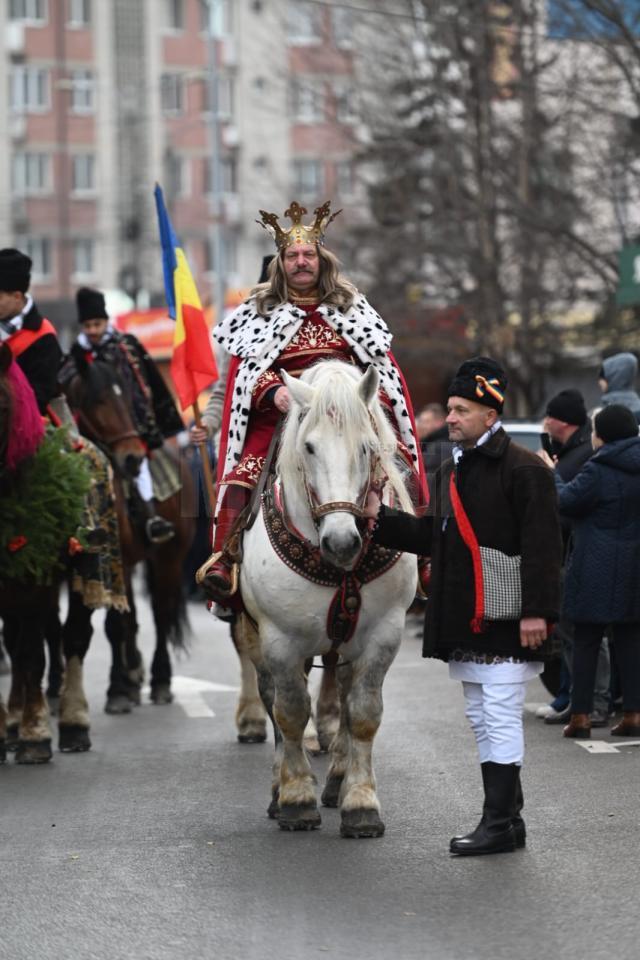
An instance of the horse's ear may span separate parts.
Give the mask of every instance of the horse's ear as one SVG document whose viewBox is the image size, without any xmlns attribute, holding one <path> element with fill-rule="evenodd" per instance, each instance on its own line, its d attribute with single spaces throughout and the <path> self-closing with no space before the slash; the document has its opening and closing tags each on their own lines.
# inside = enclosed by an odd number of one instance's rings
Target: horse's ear
<svg viewBox="0 0 640 960">
<path fill-rule="evenodd" d="M 379 375 L 374 365 L 370 365 L 360 381 L 358 388 L 359 395 L 364 404 L 368 407 L 377 393 L 379 385 Z"/>
<path fill-rule="evenodd" d="M 315 394 L 315 389 L 309 385 L 292 377 L 285 371 L 281 369 L 280 373 L 289 392 L 295 403 L 304 408 L 310 406 Z"/>
<path fill-rule="evenodd" d="M 79 343 L 76 342 L 72 345 L 70 353 L 78 373 L 82 378 L 86 378 L 89 369 L 89 365 L 86 358 L 86 353 Z"/>
</svg>

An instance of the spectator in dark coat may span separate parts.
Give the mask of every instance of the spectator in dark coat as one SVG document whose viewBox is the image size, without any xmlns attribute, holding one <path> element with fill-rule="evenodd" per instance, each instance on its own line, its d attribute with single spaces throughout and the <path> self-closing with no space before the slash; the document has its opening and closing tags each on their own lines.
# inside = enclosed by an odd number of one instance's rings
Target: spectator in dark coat
<svg viewBox="0 0 640 960">
<path fill-rule="evenodd" d="M 563 734 L 568 737 L 589 738 L 591 726 L 589 716 L 591 710 L 598 650 L 605 626 L 610 624 L 621 676 L 624 718 L 610 733 L 619 736 L 640 736 L 640 439 L 635 416 L 627 407 L 613 404 L 595 415 L 593 445 L 596 453 L 570 483 L 565 483 L 556 469 L 555 475 L 562 515 L 572 519 L 574 526 L 574 544 L 567 571 L 563 609 L 564 615 L 575 623 L 571 719 Z"/>
<path fill-rule="evenodd" d="M 563 480 L 569 483 L 593 453 L 591 442 L 591 428 L 582 394 L 576 389 L 565 389 L 550 399 L 547 405 L 543 426 L 551 441 L 552 450 L 556 460 L 556 469 Z M 555 629 L 555 638 L 560 645 L 562 657 L 561 686 L 551 704 L 541 707 L 536 715 L 544 718 L 546 724 L 567 723 L 570 713 L 571 669 L 573 654 L 573 624 L 563 616 Z M 604 637 L 599 655 L 595 686 L 594 707 L 591 718 L 592 726 L 607 726 L 609 707 L 610 666 L 608 645 Z M 561 518 L 563 535 L 565 564 L 569 548 L 572 525 L 570 520 Z"/>
<path fill-rule="evenodd" d="M 602 401 L 603 406 L 618 404 L 625 406 L 633 412 L 640 424 L 640 397 L 634 388 L 638 370 L 638 361 L 634 354 L 627 352 L 621 352 L 605 359 L 600 370 L 599 385 L 603 392 Z"/>
<path fill-rule="evenodd" d="M 453 455 L 437 473 L 428 515 L 419 518 L 381 505 L 375 493 L 369 493 L 366 515 L 377 520 L 373 539 L 389 547 L 432 557 L 432 580 L 425 623 L 423 655 L 448 661 L 450 677 L 463 682 L 466 712 L 476 738 L 485 793 L 483 816 L 474 832 L 451 839 L 450 851 L 463 856 L 510 851 L 525 844 L 520 771 L 524 756 L 522 713 L 527 679 L 540 674 L 548 643 L 548 623 L 558 618 L 561 539 L 553 474 L 537 465 L 537 456 L 512 442 L 500 422 L 507 380 L 503 369 L 491 358 L 478 357 L 464 362 L 450 386 L 447 423 L 454 446 Z M 491 575 L 491 559 L 501 567 Z"/>
<path fill-rule="evenodd" d="M 438 403 L 431 403 L 420 410 L 416 416 L 416 430 L 421 449 L 426 474 L 431 494 L 433 492 L 432 485 L 434 474 L 451 455 L 454 444 L 449 440 L 449 434 L 444 407 Z"/>
</svg>

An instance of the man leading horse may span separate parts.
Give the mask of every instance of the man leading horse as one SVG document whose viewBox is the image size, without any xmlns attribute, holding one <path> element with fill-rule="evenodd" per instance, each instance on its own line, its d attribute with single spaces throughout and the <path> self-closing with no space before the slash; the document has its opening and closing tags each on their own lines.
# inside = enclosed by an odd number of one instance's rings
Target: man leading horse
<svg viewBox="0 0 640 960">
<path fill-rule="evenodd" d="M 207 595 L 223 607 L 215 612 L 228 616 L 236 581 L 232 574 L 234 559 L 228 548 L 229 537 L 260 476 L 278 419 L 289 409 L 290 395 L 281 375 L 282 370 L 297 378 L 306 370 L 324 359 L 344 360 L 362 369 L 372 365 L 379 374 L 380 396 L 407 462 L 407 469 L 413 473 L 416 501 L 422 496 L 424 480 L 416 441 L 412 406 L 404 380 L 390 350 L 391 335 L 385 323 L 361 293 L 339 271 L 338 259 L 324 246 L 325 230 L 337 214 L 331 214 L 329 201 L 314 211 L 315 219 L 306 225 L 301 218 L 308 212 L 294 200 L 285 213 L 292 226 L 282 226 L 275 214 L 260 210 L 262 224 L 275 240 L 277 253 L 268 269 L 268 281 L 255 287 L 249 298 L 215 328 L 214 336 L 218 344 L 231 355 L 222 423 L 218 476 L 221 491 L 214 534 L 213 554 L 198 574 Z"/>
</svg>

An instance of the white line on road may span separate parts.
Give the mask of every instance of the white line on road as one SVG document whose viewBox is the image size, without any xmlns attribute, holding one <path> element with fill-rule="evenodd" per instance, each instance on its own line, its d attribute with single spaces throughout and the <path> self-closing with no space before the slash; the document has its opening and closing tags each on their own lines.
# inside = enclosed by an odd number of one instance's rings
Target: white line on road
<svg viewBox="0 0 640 960">
<path fill-rule="evenodd" d="M 173 676 L 171 684 L 171 688 L 175 701 L 183 710 L 188 718 L 215 718 L 215 713 L 204 699 L 203 694 L 215 692 L 238 692 L 239 688 L 219 683 L 183 676 Z M 151 692 L 147 688 L 146 692 L 147 696 Z"/>
</svg>

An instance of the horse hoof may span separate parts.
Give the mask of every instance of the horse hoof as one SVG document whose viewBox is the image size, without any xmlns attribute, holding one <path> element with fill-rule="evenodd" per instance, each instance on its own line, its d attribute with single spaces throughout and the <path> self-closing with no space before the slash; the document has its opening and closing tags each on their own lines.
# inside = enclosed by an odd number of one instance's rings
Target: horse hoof
<svg viewBox="0 0 640 960">
<path fill-rule="evenodd" d="M 321 801 L 324 806 L 330 808 L 338 808 L 340 791 L 343 780 L 343 776 L 328 776 L 324 789 L 321 796 Z"/>
<path fill-rule="evenodd" d="M 91 743 L 89 735 L 89 728 L 74 724 L 61 724 L 59 727 L 59 748 L 60 752 L 85 752 L 91 749 Z"/>
<path fill-rule="evenodd" d="M 354 810 L 342 811 L 340 833 L 343 838 L 373 838 L 382 836 L 385 831 L 385 826 L 377 811 L 372 809 L 352 809 Z"/>
<path fill-rule="evenodd" d="M 136 687 L 132 687 L 131 689 L 127 691 L 127 696 L 129 703 L 133 706 L 140 706 L 142 701 L 140 688 Z"/>
<path fill-rule="evenodd" d="M 52 758 L 51 738 L 39 741 L 35 741 L 19 740 L 16 752 L 15 762 L 18 764 L 27 764 L 31 765 L 48 763 Z"/>
<path fill-rule="evenodd" d="M 19 735 L 19 728 L 18 724 L 6 726 L 6 739 L 5 746 L 7 752 L 14 752 L 18 749 Z"/>
<path fill-rule="evenodd" d="M 151 688 L 150 696 L 151 702 L 157 705 L 164 705 L 172 703 L 174 698 L 169 686 L 163 684 Z"/>
<path fill-rule="evenodd" d="M 317 737 L 313 737 L 304 739 L 304 746 L 307 752 L 312 756 L 320 756 L 323 752 L 319 741 Z"/>
<path fill-rule="evenodd" d="M 108 696 L 105 706 L 105 713 L 112 715 L 120 715 L 132 713 L 132 706 L 129 697 L 124 695 L 119 695 L 115 696 Z"/>
<path fill-rule="evenodd" d="M 286 804 L 279 807 L 277 817 L 279 826 L 282 830 L 293 831 L 307 831 L 319 828 L 321 824 L 321 819 L 319 811 L 315 805 L 302 805 Z"/>
<path fill-rule="evenodd" d="M 49 711 L 51 716 L 57 716 L 59 712 L 60 702 L 60 697 L 52 695 L 52 696 L 47 695 L 47 700 Z"/>
<path fill-rule="evenodd" d="M 237 736 L 238 741 L 243 744 L 249 744 L 264 743 L 267 738 L 266 729 L 256 729 L 254 730 L 246 730 L 243 732 L 239 732 Z"/>
</svg>

